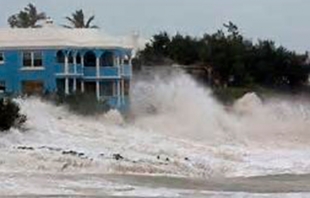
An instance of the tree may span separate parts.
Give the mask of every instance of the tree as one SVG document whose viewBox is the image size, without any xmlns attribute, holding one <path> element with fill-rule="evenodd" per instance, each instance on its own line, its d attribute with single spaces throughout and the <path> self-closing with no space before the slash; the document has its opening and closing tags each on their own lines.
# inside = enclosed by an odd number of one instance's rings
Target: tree
<svg viewBox="0 0 310 198">
<path fill-rule="evenodd" d="M 37 8 L 32 4 L 31 3 L 21 11 L 18 13 L 13 15 L 8 18 L 8 22 L 11 28 L 39 28 L 42 26 L 37 24 L 39 21 L 44 20 L 47 18 L 46 14 L 43 12 L 38 12 Z"/>
<path fill-rule="evenodd" d="M 234 37 L 238 36 L 239 34 L 239 30 L 238 26 L 233 23 L 234 22 L 229 21 L 228 24 L 223 24 L 223 25 L 227 30 L 228 34 L 229 33 Z"/>
<path fill-rule="evenodd" d="M 266 86 L 286 88 L 300 86 L 307 82 L 310 71 L 309 58 L 308 53 L 300 54 L 282 47 L 278 47 L 273 41 L 267 40 L 261 40 L 255 43 L 248 39 L 244 38 L 235 24 L 231 22 L 224 24 L 225 31 L 219 30 L 215 33 L 211 34 L 206 34 L 201 38 L 197 38 L 186 35 L 177 34 L 174 36 L 169 36 L 165 31 L 154 35 L 150 42 L 146 45 L 145 49 L 140 52 L 138 56 L 143 64 L 154 65 L 167 64 L 169 59 L 171 64 L 176 63 L 184 65 L 194 65 L 208 67 L 212 72 L 212 79 L 220 86 L 246 86 L 256 84 Z"/>
<path fill-rule="evenodd" d="M 97 28 L 99 27 L 95 25 L 91 25 L 91 24 L 95 18 L 94 14 L 93 16 L 92 16 L 87 20 L 85 20 L 85 16 L 83 11 L 82 9 L 74 12 L 71 17 L 66 17 L 66 18 L 70 24 L 71 25 L 63 25 L 64 27 L 69 28 Z M 87 21 L 86 23 L 84 22 Z"/>
<path fill-rule="evenodd" d="M 24 115 L 20 114 L 20 108 L 18 104 L 11 99 L 7 98 L 0 98 L 0 131 L 5 131 L 9 130 L 12 127 L 20 127 L 25 121 L 26 123 L 27 117 Z"/>
</svg>

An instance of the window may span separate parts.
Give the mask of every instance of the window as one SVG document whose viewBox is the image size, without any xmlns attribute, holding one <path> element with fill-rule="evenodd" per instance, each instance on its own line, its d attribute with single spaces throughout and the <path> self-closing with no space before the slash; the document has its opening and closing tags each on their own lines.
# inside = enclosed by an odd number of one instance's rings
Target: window
<svg viewBox="0 0 310 198">
<path fill-rule="evenodd" d="M 3 64 L 5 62 L 4 53 L 2 52 L 0 52 L 0 64 Z"/>
<path fill-rule="evenodd" d="M 76 62 L 77 64 L 81 64 L 81 56 L 79 52 L 76 57 Z"/>
<path fill-rule="evenodd" d="M 89 51 L 85 53 L 84 58 L 84 66 L 87 67 L 95 67 L 96 65 L 96 57 L 95 53 L 91 52 L 93 51 Z"/>
<path fill-rule="evenodd" d="M 69 64 L 73 64 L 74 60 L 73 53 L 71 52 L 69 52 L 68 58 L 68 62 Z"/>
<path fill-rule="evenodd" d="M 114 56 L 113 52 L 110 52 L 108 51 L 106 52 L 102 55 L 100 59 L 101 63 L 100 65 L 103 66 L 114 66 L 114 60 L 115 62 L 114 57 Z"/>
<path fill-rule="evenodd" d="M 34 52 L 33 55 L 33 66 L 36 67 L 41 67 L 43 65 L 42 58 L 42 53 L 40 52 Z"/>
<path fill-rule="evenodd" d="M 30 52 L 24 52 L 23 55 L 23 66 L 26 67 L 31 67 L 32 65 L 32 57 L 31 59 L 32 55 Z"/>
<path fill-rule="evenodd" d="M 41 67 L 43 66 L 42 53 L 40 52 L 23 52 L 23 66 L 26 67 Z"/>
<path fill-rule="evenodd" d="M 57 52 L 56 55 L 57 63 L 59 63 L 63 64 L 65 61 L 65 56 L 63 52 L 63 50 L 62 52 L 61 50 Z"/>
<path fill-rule="evenodd" d="M 0 93 L 4 93 L 6 90 L 6 88 L 5 81 L 0 81 Z"/>
</svg>

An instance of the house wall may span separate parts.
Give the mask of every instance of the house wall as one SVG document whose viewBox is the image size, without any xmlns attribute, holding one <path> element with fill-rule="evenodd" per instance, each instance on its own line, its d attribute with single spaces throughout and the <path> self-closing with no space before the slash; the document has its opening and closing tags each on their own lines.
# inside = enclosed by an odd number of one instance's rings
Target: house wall
<svg viewBox="0 0 310 198">
<path fill-rule="evenodd" d="M 23 64 L 22 51 L 12 50 L 3 51 L 4 55 L 4 64 L 0 64 L 0 81 L 5 81 L 6 85 L 6 92 L 12 93 L 16 93 L 18 94 L 22 92 L 22 81 L 41 81 L 44 83 L 44 87 L 46 91 L 55 91 L 56 86 L 56 82 L 55 75 L 57 68 L 53 66 L 54 64 L 55 50 L 41 50 L 43 55 L 43 67 L 34 69 L 24 69 Z"/>
<path fill-rule="evenodd" d="M 16 94 L 22 94 L 22 83 L 25 81 L 42 81 L 44 86 L 44 92 L 57 92 L 57 79 L 69 79 L 71 80 L 76 79 L 79 83 L 86 81 L 100 82 L 100 86 L 104 86 L 104 81 L 108 80 L 116 83 L 121 82 L 122 79 L 131 79 L 131 67 L 129 64 L 118 67 L 100 67 L 99 72 L 99 77 L 96 71 L 96 67 L 82 67 L 82 63 L 75 66 L 72 64 L 68 64 L 69 72 L 66 73 L 64 64 L 57 62 L 56 56 L 58 49 L 35 50 L 42 52 L 42 59 L 43 63 L 41 68 L 35 68 L 31 69 L 23 67 L 23 51 L 35 51 L 26 49 L 24 50 L 10 50 L 0 51 L 4 53 L 4 63 L 0 65 L 0 82 L 5 80 L 6 92 Z M 112 50 L 96 49 L 70 49 L 74 52 L 78 52 L 77 51 L 83 55 L 87 51 L 92 50 L 98 58 L 107 51 L 111 51 Z M 124 97 L 120 100 L 121 95 L 114 95 L 109 98 L 109 103 L 114 107 L 120 106 L 119 101 L 126 106 Z M 117 56 L 130 55 L 130 51 L 123 49 L 112 49 L 113 53 Z M 66 52 L 70 50 L 66 49 Z"/>
</svg>

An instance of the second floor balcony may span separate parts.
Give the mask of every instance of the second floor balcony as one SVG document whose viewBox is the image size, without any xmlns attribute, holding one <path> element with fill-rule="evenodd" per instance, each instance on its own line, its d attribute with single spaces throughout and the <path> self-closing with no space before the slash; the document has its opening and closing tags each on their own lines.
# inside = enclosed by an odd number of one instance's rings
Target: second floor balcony
<svg viewBox="0 0 310 198">
<path fill-rule="evenodd" d="M 109 78 L 120 78 L 123 76 L 130 77 L 131 75 L 131 66 L 129 65 L 121 65 L 119 66 L 102 66 L 97 69 L 97 67 L 89 67 L 85 66 L 83 69 L 83 76 L 86 77 L 90 77 Z"/>
</svg>

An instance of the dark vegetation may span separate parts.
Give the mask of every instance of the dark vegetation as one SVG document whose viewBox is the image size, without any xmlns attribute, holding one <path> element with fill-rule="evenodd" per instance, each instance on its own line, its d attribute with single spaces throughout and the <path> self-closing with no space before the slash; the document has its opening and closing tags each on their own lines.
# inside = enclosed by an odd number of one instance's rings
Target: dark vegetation
<svg viewBox="0 0 310 198">
<path fill-rule="evenodd" d="M 20 108 L 18 104 L 12 100 L 7 98 L 0 98 L 0 131 L 6 131 L 13 127 L 19 127 L 24 123 L 25 123 L 27 119 L 25 115 L 20 114 Z"/>
<path fill-rule="evenodd" d="M 44 20 L 47 18 L 46 14 L 43 12 L 38 12 L 37 8 L 32 4 L 31 3 L 21 11 L 20 12 L 13 15 L 8 18 L 8 24 L 9 24 L 11 28 L 39 28 L 42 26 L 38 24 L 39 21 Z"/>
<path fill-rule="evenodd" d="M 186 70 L 193 70 L 187 68 L 192 68 L 200 70 L 202 74 L 201 76 L 202 82 L 206 83 L 214 89 L 216 94 L 218 94 L 225 99 L 224 95 L 242 95 L 241 93 L 258 87 L 262 87 L 275 90 L 290 90 L 302 87 L 307 82 L 310 69 L 308 59 L 308 53 L 300 54 L 289 50 L 282 46 L 276 46 L 275 42 L 268 40 L 260 40 L 256 43 L 244 37 L 239 31 L 238 27 L 230 21 L 228 24 L 224 24 L 224 30 L 219 30 L 215 33 L 211 34 L 206 34 L 201 38 L 196 38 L 191 36 L 178 34 L 171 36 L 164 32 L 154 35 L 150 43 L 146 45 L 145 49 L 140 52 L 136 62 L 145 65 L 156 65 L 179 64 Z"/>
<path fill-rule="evenodd" d="M 43 26 L 39 23 L 44 20 L 49 19 L 45 12 L 39 12 L 35 5 L 31 3 L 29 3 L 25 8 L 17 13 L 10 16 L 7 21 L 11 28 L 40 28 Z M 94 14 L 87 19 L 82 9 L 74 11 L 70 16 L 65 17 L 66 21 L 70 24 L 66 25 L 63 25 L 63 27 L 70 28 L 98 28 L 98 26 L 92 24 L 95 18 Z"/>
<path fill-rule="evenodd" d="M 77 114 L 82 115 L 88 116 L 91 115 L 101 114 L 109 111 L 111 108 L 107 101 L 106 100 L 102 100 L 98 101 L 95 95 L 96 94 L 84 93 L 80 93 L 79 92 L 72 94 L 68 95 L 60 94 L 57 95 L 56 100 L 58 105 L 64 105 L 68 107 L 70 111 L 71 111 Z"/>
</svg>

